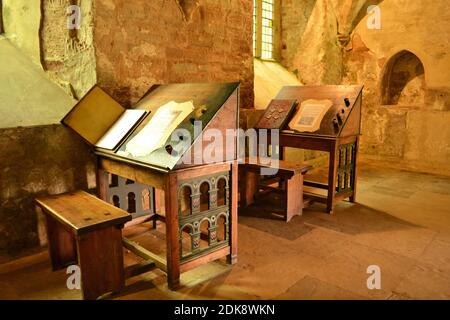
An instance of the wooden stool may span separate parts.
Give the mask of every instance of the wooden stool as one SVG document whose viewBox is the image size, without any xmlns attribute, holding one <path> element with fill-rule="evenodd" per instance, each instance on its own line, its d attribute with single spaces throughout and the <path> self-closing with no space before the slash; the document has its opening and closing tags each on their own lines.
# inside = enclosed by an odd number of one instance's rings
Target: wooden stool
<svg viewBox="0 0 450 320">
<path fill-rule="evenodd" d="M 125 222 L 131 220 L 130 214 L 103 201 L 83 191 L 76 192 L 36 199 L 37 204 L 43 211 L 46 217 L 49 249 L 53 270 L 58 270 L 73 264 L 79 264 L 81 271 L 82 294 L 84 299 L 95 299 L 106 293 L 122 289 L 125 283 L 122 244 L 122 229 Z"/>
<path fill-rule="evenodd" d="M 296 163 L 283 160 L 278 160 L 278 170 L 274 178 L 267 179 L 262 185 L 260 179 L 261 168 L 273 168 L 270 163 L 270 159 L 252 158 L 246 158 L 245 163 L 239 165 L 240 177 L 240 184 L 239 188 L 240 196 L 240 205 L 244 207 L 248 206 L 254 203 L 255 199 L 261 189 L 272 191 L 282 191 L 285 195 L 286 207 L 285 218 L 287 223 L 296 215 L 302 215 L 302 211 L 304 206 L 303 199 L 303 177 L 305 173 L 313 167 L 300 163 Z M 279 182 L 279 188 L 268 186 L 276 182 Z"/>
</svg>

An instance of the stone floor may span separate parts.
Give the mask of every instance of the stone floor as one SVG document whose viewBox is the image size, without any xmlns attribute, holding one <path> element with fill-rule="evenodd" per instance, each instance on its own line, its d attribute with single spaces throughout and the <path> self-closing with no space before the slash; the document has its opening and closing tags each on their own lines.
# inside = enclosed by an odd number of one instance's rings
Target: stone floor
<svg viewBox="0 0 450 320">
<path fill-rule="evenodd" d="M 168 291 L 164 274 L 157 270 L 127 280 L 127 288 L 115 299 L 450 299 L 450 177 L 445 177 L 388 169 L 365 164 L 360 167 L 357 204 L 342 202 L 336 207 L 334 215 L 324 214 L 324 205 L 316 204 L 305 210 L 303 217 L 296 217 L 288 224 L 275 218 L 266 208 L 256 207 L 239 211 L 239 262 L 232 268 L 220 260 L 182 274 L 182 288 L 176 292 Z M 80 291 L 66 289 L 66 274 L 64 270 L 51 272 L 47 252 L 40 252 L 0 265 L 0 299 L 81 299 Z M 144 245 L 163 235 L 160 228 L 150 233 L 144 224 L 127 231 L 130 237 Z M 375 264 L 381 268 L 381 290 L 368 290 L 367 285 L 367 267 Z M 126 264 L 136 260 L 131 253 L 125 252 Z"/>
</svg>

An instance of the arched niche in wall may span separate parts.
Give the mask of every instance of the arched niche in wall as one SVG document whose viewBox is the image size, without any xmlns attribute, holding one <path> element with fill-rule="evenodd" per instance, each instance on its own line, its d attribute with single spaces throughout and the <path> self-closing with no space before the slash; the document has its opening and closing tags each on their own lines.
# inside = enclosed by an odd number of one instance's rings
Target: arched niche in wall
<svg viewBox="0 0 450 320">
<path fill-rule="evenodd" d="M 425 76 L 425 69 L 420 59 L 413 53 L 406 50 L 402 50 L 390 58 L 385 67 L 381 83 L 381 93 L 382 105 L 420 106 L 424 105 L 426 87 Z"/>
</svg>

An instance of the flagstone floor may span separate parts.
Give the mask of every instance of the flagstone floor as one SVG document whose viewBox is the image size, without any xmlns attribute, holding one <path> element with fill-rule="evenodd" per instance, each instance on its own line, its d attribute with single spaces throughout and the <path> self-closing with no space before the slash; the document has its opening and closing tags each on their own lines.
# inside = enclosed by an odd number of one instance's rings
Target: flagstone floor
<svg viewBox="0 0 450 320">
<path fill-rule="evenodd" d="M 239 250 L 238 263 L 232 268 L 220 260 L 182 274 L 182 288 L 176 292 L 168 291 L 165 274 L 157 270 L 127 280 L 127 285 L 123 292 L 110 298 L 119 299 L 450 299 L 450 177 L 408 172 L 364 164 L 360 168 L 357 203 L 342 202 L 337 206 L 333 215 L 324 214 L 324 206 L 318 203 L 305 210 L 303 216 L 295 218 L 288 224 L 274 217 L 266 206 L 255 206 L 239 212 Z M 0 299 L 81 299 L 80 290 L 67 290 L 65 269 L 52 273 L 47 252 L 42 250 L 25 257 L 0 264 Z M 144 246 L 152 244 L 156 238 L 163 237 L 163 224 L 151 232 L 146 224 L 125 231 L 130 237 Z M 370 290 L 367 286 L 367 267 L 377 265 L 381 273 L 381 288 Z M 126 265 L 137 261 L 131 253 L 125 251 Z"/>
</svg>

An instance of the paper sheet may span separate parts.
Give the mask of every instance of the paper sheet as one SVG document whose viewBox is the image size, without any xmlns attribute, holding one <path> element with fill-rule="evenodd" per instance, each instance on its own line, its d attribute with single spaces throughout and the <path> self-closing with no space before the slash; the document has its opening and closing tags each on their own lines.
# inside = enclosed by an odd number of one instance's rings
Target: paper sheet
<svg viewBox="0 0 450 320">
<path fill-rule="evenodd" d="M 144 110 L 126 110 L 107 132 L 102 137 L 95 145 L 97 147 L 111 150 L 115 149 L 120 142 L 130 131 L 135 125 L 143 116 L 147 112 Z"/>
<path fill-rule="evenodd" d="M 195 109 L 192 101 L 182 103 L 178 103 L 171 101 L 158 109 L 149 122 L 140 132 L 127 143 L 125 151 L 135 157 L 143 157 L 148 155 L 157 149 L 163 147 L 165 143 L 172 133 L 185 118 Z"/>
<path fill-rule="evenodd" d="M 332 101 L 328 100 L 315 100 L 311 99 L 303 102 L 300 107 L 297 113 L 294 117 L 289 124 L 289 128 L 302 132 L 312 132 L 316 131 L 320 129 L 320 125 L 325 115 L 328 111 L 332 105 Z"/>
</svg>

